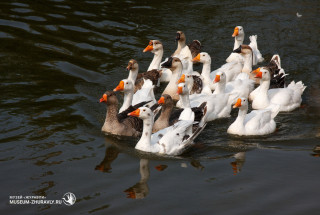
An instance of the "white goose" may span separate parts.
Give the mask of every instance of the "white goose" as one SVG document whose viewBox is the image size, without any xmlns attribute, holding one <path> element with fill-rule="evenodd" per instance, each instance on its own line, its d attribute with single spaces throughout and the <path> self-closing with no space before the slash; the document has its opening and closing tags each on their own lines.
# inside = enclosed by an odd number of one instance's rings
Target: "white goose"
<svg viewBox="0 0 320 215">
<path fill-rule="evenodd" d="M 238 116 L 234 122 L 228 127 L 227 133 L 231 134 L 240 135 L 265 135 L 274 132 L 276 128 L 276 124 L 274 120 L 275 116 L 278 114 L 280 107 L 279 105 L 274 107 L 271 111 L 271 109 L 256 110 L 251 112 L 247 115 L 248 107 L 248 98 L 239 98 L 233 108 L 239 108 Z"/>
<path fill-rule="evenodd" d="M 252 61 L 253 59 L 253 65 L 255 65 L 258 63 L 263 61 L 264 59 L 261 54 L 258 48 L 257 41 L 257 35 L 253 35 L 249 37 L 250 41 L 250 42 L 249 46 L 252 48 L 253 52 Z M 232 37 L 235 37 L 235 41 L 233 50 L 237 49 L 239 46 L 243 44 L 245 33 L 244 35 L 244 30 L 242 26 L 236 26 L 233 33 Z M 243 62 L 242 56 L 239 55 L 239 54 L 232 52 L 228 58 L 227 57 L 226 62 L 230 62 L 235 61 Z"/>
<path fill-rule="evenodd" d="M 240 73 L 243 68 L 243 64 L 237 61 L 233 61 L 225 64 L 219 68 L 211 72 L 211 58 L 209 54 L 205 52 L 201 52 L 192 60 L 195 62 L 199 62 L 203 63 L 203 67 L 201 75 L 203 78 L 204 83 L 205 83 L 210 86 L 211 90 L 215 90 L 216 85 L 212 83 L 215 77 L 217 72 L 222 71 L 227 75 L 227 77 L 226 81 L 228 82 L 234 80 L 239 73 L 240 75 Z"/>
<path fill-rule="evenodd" d="M 277 88 L 269 90 L 270 80 L 270 74 L 268 70 L 264 68 L 259 68 L 253 72 L 256 73 L 256 78 L 260 78 L 260 88 L 253 99 L 252 106 L 253 109 L 263 109 L 273 104 L 280 105 L 280 111 L 291 111 L 299 107 L 302 101 L 301 97 L 306 87 L 301 81 L 296 83 L 293 81 L 289 84 L 287 88 Z"/>
<path fill-rule="evenodd" d="M 207 115 L 206 113 L 202 121 L 207 122 L 212 121 L 218 118 L 222 118 L 229 117 L 232 109 L 231 106 L 235 101 L 235 99 L 240 96 L 239 95 L 236 91 L 232 93 L 224 93 L 207 95 L 205 94 L 196 94 L 185 96 L 181 96 L 179 101 L 177 102 L 176 106 L 180 108 L 189 108 L 186 104 L 190 104 L 191 109 L 192 108 L 201 106 L 205 101 L 206 103 Z"/>
<path fill-rule="evenodd" d="M 119 111 L 119 113 L 125 110 L 130 106 L 132 105 L 133 106 L 139 103 L 146 101 L 150 101 L 146 106 L 150 107 L 156 103 L 156 101 L 153 90 L 154 86 L 151 80 L 148 79 L 144 81 L 144 84 L 141 89 L 134 93 L 134 90 L 133 85 L 131 81 L 127 79 L 123 79 L 119 84 L 114 90 L 115 91 L 123 91 L 124 93 L 124 101 L 122 106 Z"/>
<path fill-rule="evenodd" d="M 192 145 L 194 139 L 200 132 L 196 133 L 196 132 L 191 135 L 191 137 L 189 133 L 192 128 L 194 121 L 192 120 L 181 120 L 174 124 L 174 125 L 159 131 L 159 132 L 152 134 L 153 118 L 153 113 L 150 109 L 146 107 L 142 107 L 128 114 L 129 115 L 138 117 L 143 120 L 143 130 L 141 138 L 136 145 L 135 148 L 139 150 L 147 152 L 163 154 L 168 155 L 179 155 L 183 153 L 188 147 Z"/>
<path fill-rule="evenodd" d="M 243 44 L 245 34 L 242 26 L 236 26 L 234 30 L 234 32 L 232 36 L 233 37 L 235 38 L 234 46 L 233 50 L 237 49 L 239 46 Z M 238 61 L 242 62 L 243 60 L 241 56 L 239 54 L 235 53 L 232 52 L 226 60 L 226 62 Z"/>
<path fill-rule="evenodd" d="M 218 83 L 217 84 L 215 91 L 214 90 L 213 94 L 230 93 L 235 93 L 235 92 L 240 96 L 238 97 L 243 97 L 248 98 L 249 94 L 253 91 L 255 82 L 253 80 L 249 79 L 249 76 L 245 73 L 240 73 L 235 80 L 230 82 L 226 82 L 226 74 L 223 72 L 217 72 L 215 78 L 214 83 Z"/>
<path fill-rule="evenodd" d="M 209 85 L 204 82 L 202 76 L 198 76 L 186 74 L 182 74 L 182 75 L 179 80 L 178 83 L 186 83 L 186 84 L 188 87 L 189 91 L 189 95 L 196 94 L 212 94 L 212 92 Z"/>
</svg>

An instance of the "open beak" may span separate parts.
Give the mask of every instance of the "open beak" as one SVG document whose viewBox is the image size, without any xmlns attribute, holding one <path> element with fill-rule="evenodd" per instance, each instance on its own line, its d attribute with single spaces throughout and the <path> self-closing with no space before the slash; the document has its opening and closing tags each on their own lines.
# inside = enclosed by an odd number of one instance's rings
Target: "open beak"
<svg viewBox="0 0 320 215">
<path fill-rule="evenodd" d="M 129 113 L 128 112 L 128 116 L 134 116 L 139 117 L 140 115 L 140 109 L 136 109 L 136 110 Z"/>
<path fill-rule="evenodd" d="M 178 87 L 177 93 L 180 94 L 182 94 L 183 90 L 183 88 L 182 87 Z"/>
<path fill-rule="evenodd" d="M 216 75 L 216 76 L 213 83 L 216 83 L 220 81 L 220 75 Z"/>
<path fill-rule="evenodd" d="M 200 52 L 196 57 L 192 59 L 192 62 L 200 62 Z"/>
<path fill-rule="evenodd" d="M 185 75 L 184 73 L 178 81 L 178 85 L 180 83 L 185 83 Z"/>
<path fill-rule="evenodd" d="M 124 82 L 122 81 L 120 81 L 119 85 L 112 91 L 123 91 L 124 89 Z"/>
<path fill-rule="evenodd" d="M 165 98 L 163 96 L 158 100 L 158 104 L 164 104 L 165 102 Z"/>
<path fill-rule="evenodd" d="M 104 94 L 103 95 L 100 99 L 100 103 L 105 102 L 107 102 L 107 96 L 108 95 Z"/>
<path fill-rule="evenodd" d="M 153 42 L 151 41 L 150 40 L 149 45 L 142 51 L 145 52 L 152 51 L 153 49 Z"/>
<path fill-rule="evenodd" d="M 237 27 L 235 27 L 234 32 L 232 36 L 233 37 L 234 37 L 238 36 L 239 32 L 239 28 Z"/>
<path fill-rule="evenodd" d="M 239 97 L 236 103 L 233 107 L 234 108 L 241 107 L 241 99 Z"/>
</svg>

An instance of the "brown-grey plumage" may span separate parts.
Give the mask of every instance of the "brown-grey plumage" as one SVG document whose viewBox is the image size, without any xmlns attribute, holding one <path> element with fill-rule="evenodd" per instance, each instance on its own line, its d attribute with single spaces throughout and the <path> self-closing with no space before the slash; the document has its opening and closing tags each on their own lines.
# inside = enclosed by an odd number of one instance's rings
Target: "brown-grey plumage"
<svg viewBox="0 0 320 215">
<path fill-rule="evenodd" d="M 107 111 L 106 118 L 104 124 L 101 131 L 116 135 L 123 136 L 132 136 L 136 137 L 140 136 L 143 128 L 143 124 L 142 120 L 136 117 L 127 116 L 127 113 L 130 113 L 131 111 L 136 109 L 142 106 L 148 102 L 143 102 L 134 106 L 134 107 L 131 106 L 126 110 L 118 114 L 118 100 L 115 93 L 111 91 L 106 91 L 102 98 L 101 97 L 100 102 L 105 102 L 107 106 Z"/>
<path fill-rule="evenodd" d="M 154 69 L 143 73 L 138 73 L 139 67 L 137 61 L 133 59 L 131 59 L 128 64 L 127 69 L 129 71 L 133 73 L 135 73 L 135 75 L 128 74 L 130 75 L 128 79 L 132 78 L 132 80 L 134 83 L 134 92 L 135 92 L 140 89 L 143 85 L 144 83 L 144 79 L 150 79 L 153 83 L 156 86 L 161 76 L 162 72 L 162 70 L 158 70 Z M 135 78 L 134 76 L 135 76 L 137 77 Z"/>
<path fill-rule="evenodd" d="M 194 58 L 201 52 L 202 46 L 200 42 L 201 41 L 195 40 L 194 40 L 188 45 L 192 55 L 192 58 Z"/>
<path fill-rule="evenodd" d="M 268 64 L 268 65 L 264 67 L 269 70 L 271 79 L 270 82 L 270 89 L 275 88 L 283 88 L 286 86 L 285 81 L 285 75 L 282 73 L 280 73 L 281 68 L 279 67 L 280 63 L 280 60 L 277 54 Z"/>
<path fill-rule="evenodd" d="M 201 93 L 203 88 L 203 84 L 202 80 L 199 76 L 193 75 L 192 77 L 194 82 L 193 85 L 192 89 L 190 93 L 191 94 L 199 94 Z"/>
</svg>

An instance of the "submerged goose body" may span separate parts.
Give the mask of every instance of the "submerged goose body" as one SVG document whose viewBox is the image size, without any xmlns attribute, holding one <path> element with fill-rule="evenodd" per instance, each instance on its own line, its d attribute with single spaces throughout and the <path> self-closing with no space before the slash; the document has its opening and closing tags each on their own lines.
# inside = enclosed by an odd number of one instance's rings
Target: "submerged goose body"
<svg viewBox="0 0 320 215">
<path fill-rule="evenodd" d="M 278 88 L 269 90 L 270 82 L 270 73 L 267 69 L 263 68 L 259 68 L 254 72 L 258 75 L 255 77 L 260 79 L 260 89 L 256 94 L 252 102 L 252 109 L 263 109 L 273 104 L 280 105 L 280 111 L 287 111 L 285 112 L 291 111 L 299 107 L 302 101 L 301 97 L 306 87 L 301 81 L 296 83 L 293 81 L 289 84 L 287 88 Z"/>
<path fill-rule="evenodd" d="M 124 136 L 132 136 L 137 137 L 141 135 L 143 123 L 142 120 L 134 117 L 127 116 L 127 114 L 140 107 L 144 105 L 146 103 L 141 103 L 133 107 L 133 106 L 127 107 L 129 108 L 124 111 L 118 114 L 118 100 L 114 92 L 110 91 L 106 91 L 100 100 L 100 103 L 104 102 L 107 106 L 107 112 L 105 121 L 102 128 L 102 131 L 105 132 L 115 135 Z"/>
<path fill-rule="evenodd" d="M 276 128 L 276 124 L 274 120 L 275 116 L 278 114 L 280 107 L 279 105 L 275 106 L 271 109 L 254 110 L 247 114 L 248 108 L 248 98 L 239 98 L 233 108 L 239 108 L 238 116 L 234 122 L 230 125 L 227 131 L 230 134 L 241 135 L 239 136 L 246 135 L 265 135 L 274 132 Z"/>
</svg>

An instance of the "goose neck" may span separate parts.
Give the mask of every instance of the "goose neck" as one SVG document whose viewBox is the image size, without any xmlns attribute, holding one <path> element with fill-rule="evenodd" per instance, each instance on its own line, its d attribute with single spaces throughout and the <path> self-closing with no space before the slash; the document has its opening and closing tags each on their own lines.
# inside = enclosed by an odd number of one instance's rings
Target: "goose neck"
<svg viewBox="0 0 320 215">
<path fill-rule="evenodd" d="M 239 35 L 235 37 L 234 49 L 240 48 L 238 47 L 243 44 L 244 39 L 244 35 Z"/>
<path fill-rule="evenodd" d="M 125 110 L 130 106 L 132 105 L 133 95 L 134 94 L 133 91 L 128 91 L 130 92 L 124 92 L 124 99 L 122 107 L 120 108 L 120 112 L 121 112 Z"/>
<path fill-rule="evenodd" d="M 183 109 L 187 108 L 191 108 L 189 97 L 189 95 L 184 94 L 180 94 L 180 99 L 182 106 L 182 108 L 185 108 Z"/>
<path fill-rule="evenodd" d="M 138 69 L 133 69 L 135 70 L 131 69 L 129 73 L 128 79 L 133 83 L 134 86 L 138 73 Z"/>
<path fill-rule="evenodd" d="M 151 145 L 151 139 L 153 123 L 153 118 L 151 117 L 149 118 L 143 119 L 143 131 L 140 139 L 136 145 L 137 150 L 138 149 L 142 149 L 149 148 Z"/>
<path fill-rule="evenodd" d="M 152 61 L 150 65 L 149 66 L 148 71 L 153 70 L 151 69 L 155 69 L 159 70 L 160 69 L 160 65 L 163 55 L 163 51 L 161 48 L 159 51 L 158 49 L 155 53 L 154 51 L 154 56 Z"/>
<path fill-rule="evenodd" d="M 246 72 L 247 74 L 251 74 L 250 73 L 252 70 L 252 56 L 253 58 L 252 54 L 245 54 L 247 55 L 243 55 L 244 59 L 244 65 L 242 71 L 242 72 Z"/>
</svg>

